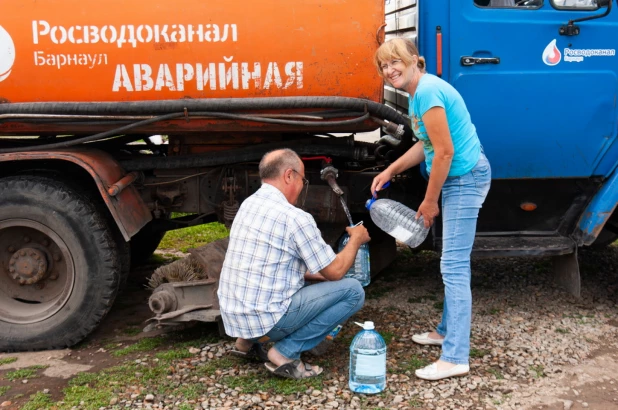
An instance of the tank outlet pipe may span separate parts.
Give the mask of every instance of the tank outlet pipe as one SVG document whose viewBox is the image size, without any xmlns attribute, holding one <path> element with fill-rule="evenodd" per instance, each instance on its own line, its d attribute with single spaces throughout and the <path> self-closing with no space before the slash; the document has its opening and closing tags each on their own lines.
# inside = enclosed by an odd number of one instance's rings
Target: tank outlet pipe
<svg viewBox="0 0 618 410">
<path fill-rule="evenodd" d="M 321 170 L 321 179 L 327 182 L 335 194 L 341 197 L 344 193 L 335 180 L 338 176 L 338 170 L 331 165 L 328 165 Z"/>
<path fill-rule="evenodd" d="M 393 147 L 398 147 L 401 142 L 401 140 L 394 137 L 390 135 L 384 135 L 378 140 L 378 144 L 382 145 L 387 144 Z"/>
<path fill-rule="evenodd" d="M 381 125 L 386 133 L 391 136 L 392 136 L 400 141 L 405 132 L 403 124 L 397 124 L 393 122 L 375 117 L 371 116 L 372 120 Z"/>
<path fill-rule="evenodd" d="M 396 147 L 401 143 L 402 138 L 405 134 L 405 130 L 403 124 L 397 124 L 391 121 L 385 120 L 372 116 L 371 119 L 382 126 L 382 128 L 386 134 L 377 142 L 380 144 L 387 144 L 391 146 Z"/>
</svg>

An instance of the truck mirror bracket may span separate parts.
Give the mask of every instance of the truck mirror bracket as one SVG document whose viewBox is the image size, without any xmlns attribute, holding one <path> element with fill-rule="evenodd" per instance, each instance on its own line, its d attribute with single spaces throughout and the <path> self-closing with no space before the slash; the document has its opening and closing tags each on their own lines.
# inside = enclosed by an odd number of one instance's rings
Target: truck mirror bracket
<svg viewBox="0 0 618 410">
<path fill-rule="evenodd" d="M 579 19 L 569 20 L 567 24 L 560 27 L 559 32 L 560 35 L 571 36 L 580 35 L 580 28 L 574 23 L 581 22 L 601 18 L 607 16 L 610 12 L 612 8 L 612 0 L 597 0 L 597 5 L 600 7 L 607 7 L 607 10 L 602 14 L 585 17 Z"/>
</svg>

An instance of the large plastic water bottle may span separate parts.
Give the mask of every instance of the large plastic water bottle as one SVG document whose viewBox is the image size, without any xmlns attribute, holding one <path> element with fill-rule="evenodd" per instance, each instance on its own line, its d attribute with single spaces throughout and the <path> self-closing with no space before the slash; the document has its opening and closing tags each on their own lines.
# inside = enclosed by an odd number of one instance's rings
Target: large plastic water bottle
<svg viewBox="0 0 618 410">
<path fill-rule="evenodd" d="M 368 244 L 366 243 L 359 248 L 354 262 L 346 274 L 345 277 L 357 279 L 364 288 L 370 283 L 371 276 L 370 273 L 370 253 Z M 347 233 L 345 233 L 339 243 L 338 249 L 339 253 L 346 245 L 349 241 L 350 237 Z"/>
<path fill-rule="evenodd" d="M 404 243 L 411 247 L 417 247 L 425 240 L 429 232 L 429 228 L 425 228 L 422 215 L 417 221 L 415 211 L 398 202 L 388 199 L 376 199 L 372 198 L 367 201 L 366 206 L 370 213 L 371 218 L 378 227 L 399 241 Z"/>
<path fill-rule="evenodd" d="M 373 394 L 378 393 L 384 390 L 386 386 L 386 345 L 380 334 L 374 330 L 374 322 L 367 321 L 363 324 L 355 323 L 364 328 L 354 338 L 350 347 L 349 386 L 350 390 L 357 393 Z"/>
</svg>

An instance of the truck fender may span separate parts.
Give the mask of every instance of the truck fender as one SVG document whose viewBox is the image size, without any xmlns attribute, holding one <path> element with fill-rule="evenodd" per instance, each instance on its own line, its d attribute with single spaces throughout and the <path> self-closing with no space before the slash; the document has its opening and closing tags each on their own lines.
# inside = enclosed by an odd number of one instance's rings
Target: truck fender
<svg viewBox="0 0 618 410">
<path fill-rule="evenodd" d="M 117 161 L 105 152 L 93 149 L 75 148 L 52 151 L 44 151 L 22 152 L 6 154 L 0 154 L 0 162 L 44 160 L 66 161 L 74 163 L 88 172 L 95 182 L 103 200 L 107 206 L 126 242 L 153 218 L 151 213 L 134 186 L 122 182 L 118 184 L 121 180 L 127 181 L 127 174 Z M 118 189 L 119 184 L 123 189 Z"/>
<path fill-rule="evenodd" d="M 591 245 L 595 240 L 609 219 L 612 215 L 618 204 L 618 171 L 614 170 L 610 177 L 605 181 L 586 208 L 578 222 L 577 228 L 575 235 L 579 245 Z"/>
</svg>

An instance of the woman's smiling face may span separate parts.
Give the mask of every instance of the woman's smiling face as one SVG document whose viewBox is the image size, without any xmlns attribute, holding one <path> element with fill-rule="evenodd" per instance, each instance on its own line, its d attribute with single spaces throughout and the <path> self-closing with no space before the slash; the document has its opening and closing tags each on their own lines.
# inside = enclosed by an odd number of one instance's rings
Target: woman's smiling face
<svg viewBox="0 0 618 410">
<path fill-rule="evenodd" d="M 401 59 L 391 59 L 393 60 L 382 62 L 381 67 L 382 73 L 386 81 L 394 87 L 403 90 L 407 90 L 415 76 L 415 69 L 416 65 L 414 61 L 412 65 L 406 65 Z"/>
</svg>

